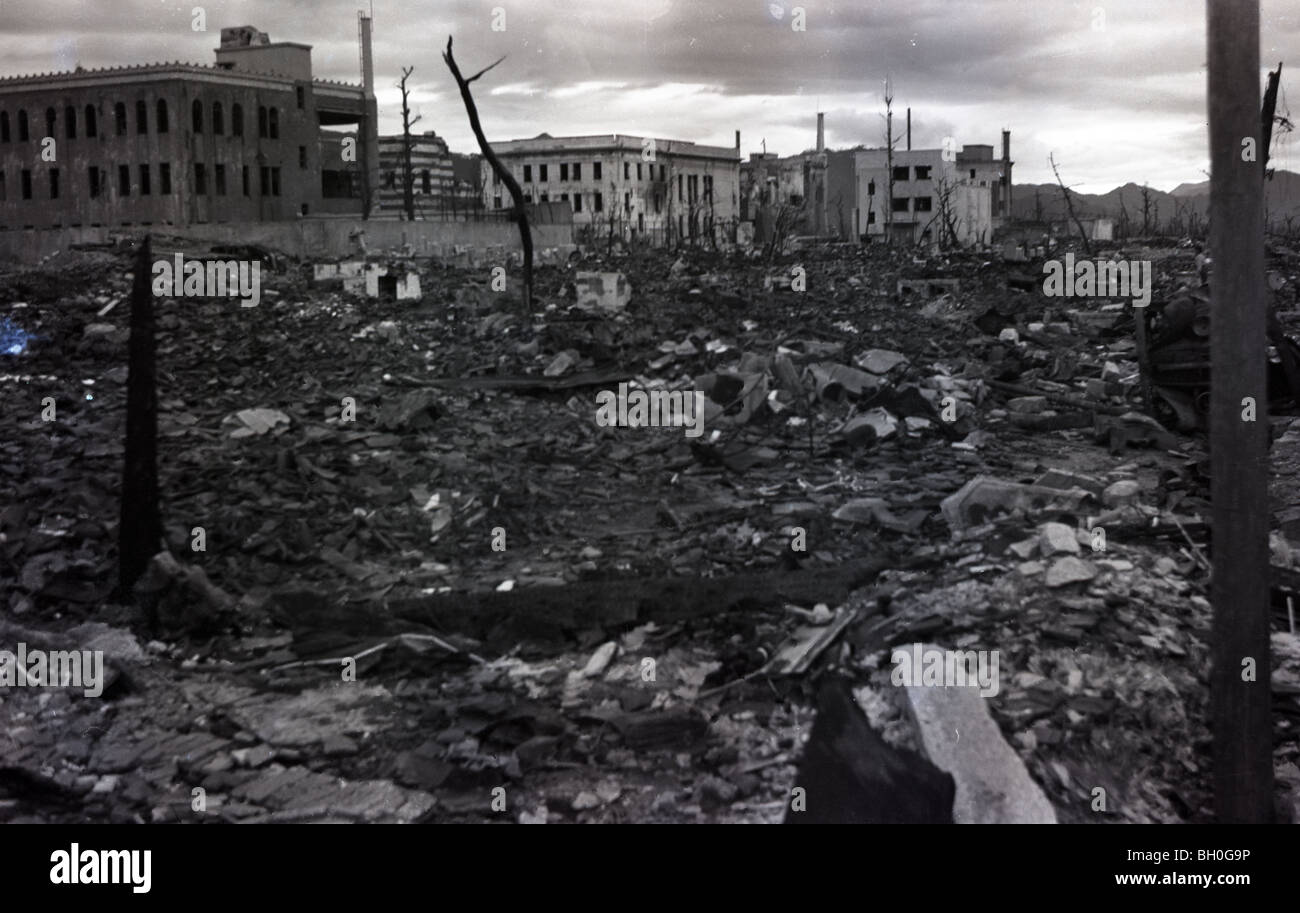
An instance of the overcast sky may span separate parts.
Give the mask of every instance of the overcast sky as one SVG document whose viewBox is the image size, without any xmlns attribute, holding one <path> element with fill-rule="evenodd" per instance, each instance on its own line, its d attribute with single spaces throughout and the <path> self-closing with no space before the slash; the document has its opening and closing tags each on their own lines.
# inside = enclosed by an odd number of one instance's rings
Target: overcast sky
<svg viewBox="0 0 1300 913">
<path fill-rule="evenodd" d="M 1162 189 L 1206 179 L 1204 2 L 1198 0 L 779 0 L 376 0 L 374 38 L 381 132 L 400 132 L 400 96 L 395 86 L 403 66 L 412 65 L 417 131 L 435 130 L 457 151 L 477 151 L 460 101 L 439 52 L 453 34 L 459 64 L 468 74 L 507 54 L 506 60 L 476 84 L 481 116 L 490 139 L 593 133 L 645 134 L 729 146 L 739 128 L 745 156 L 762 148 L 790 155 L 814 145 L 816 111 L 825 111 L 829 147 L 884 144 L 883 80 L 892 77 L 897 130 L 912 107 L 914 147 L 935 147 L 949 134 L 959 143 L 999 144 L 1002 127 L 1011 129 L 1016 183 L 1049 181 L 1048 153 L 1054 152 L 1066 181 L 1085 192 L 1103 192 L 1130 180 Z M 316 76 L 359 83 L 355 0 L 235 0 L 205 4 L 207 33 L 192 31 L 193 2 L 163 0 L 0 0 L 0 75 L 174 60 L 211 64 L 221 26 L 253 24 L 276 39 L 311 44 Z M 1300 0 L 1262 0 L 1262 63 L 1284 62 L 1282 108 L 1293 73 L 1300 76 Z M 1300 154 L 1284 136 L 1274 150 L 1278 166 L 1300 172 Z M 505 31 L 492 30 L 494 7 L 505 9 Z M 803 8 L 806 32 L 791 29 L 796 8 Z"/>
</svg>

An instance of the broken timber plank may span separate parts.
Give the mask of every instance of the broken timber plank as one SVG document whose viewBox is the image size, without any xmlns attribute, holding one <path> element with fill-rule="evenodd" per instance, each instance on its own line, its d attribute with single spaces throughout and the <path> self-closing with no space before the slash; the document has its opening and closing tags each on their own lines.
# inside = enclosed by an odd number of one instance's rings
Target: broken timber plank
<svg viewBox="0 0 1300 913">
<path fill-rule="evenodd" d="M 1020 758 L 1006 742 L 977 688 L 969 686 L 908 685 L 904 688 L 907 708 L 929 761 L 952 775 L 957 785 L 952 815 L 956 823 L 1056 823 L 1055 811 L 1040 787 L 1033 781 Z M 945 654 L 944 649 L 931 644 L 920 644 L 921 655 Z"/>
<path fill-rule="evenodd" d="M 654 621 L 662 624 L 741 608 L 778 609 L 786 602 L 842 604 L 851 591 L 869 582 L 893 562 L 884 557 L 851 562 L 837 567 L 708 578 L 699 577 L 639 578 L 578 582 L 558 587 L 544 586 L 500 592 L 448 594 L 395 600 L 389 604 L 393 615 L 448 631 L 454 630 L 498 646 L 522 640 L 554 641 L 567 639 L 592 628 L 608 629 Z"/>
</svg>

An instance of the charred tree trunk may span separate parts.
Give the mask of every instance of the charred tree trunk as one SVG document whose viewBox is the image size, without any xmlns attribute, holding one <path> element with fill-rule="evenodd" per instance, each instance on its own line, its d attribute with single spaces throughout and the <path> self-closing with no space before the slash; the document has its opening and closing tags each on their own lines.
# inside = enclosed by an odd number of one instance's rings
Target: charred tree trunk
<svg viewBox="0 0 1300 913">
<path fill-rule="evenodd" d="M 1078 229 L 1085 254 L 1090 257 L 1091 251 L 1087 234 L 1074 209 L 1070 193 L 1061 180 L 1054 158 L 1049 155 L 1049 160 L 1062 191 L 1069 216 Z"/>
<path fill-rule="evenodd" d="M 125 600 L 129 597 L 135 584 L 160 546 L 162 536 L 157 477 L 157 419 L 156 356 L 153 303 L 150 286 L 151 264 L 151 241 L 147 235 L 141 243 L 134 268 L 131 311 L 127 392 L 125 451 L 119 527 L 119 595 Z"/>
<path fill-rule="evenodd" d="M 504 57 L 468 78 L 463 77 L 454 59 L 452 47 L 453 42 L 450 36 L 443 57 L 457 82 L 470 124 L 483 155 L 497 176 L 510 192 L 514 205 L 514 215 L 518 222 L 524 259 L 523 295 L 525 312 L 531 312 L 533 283 L 533 245 L 525 207 L 523 193 L 518 183 L 498 158 L 485 137 L 469 85 L 500 63 Z"/>
</svg>

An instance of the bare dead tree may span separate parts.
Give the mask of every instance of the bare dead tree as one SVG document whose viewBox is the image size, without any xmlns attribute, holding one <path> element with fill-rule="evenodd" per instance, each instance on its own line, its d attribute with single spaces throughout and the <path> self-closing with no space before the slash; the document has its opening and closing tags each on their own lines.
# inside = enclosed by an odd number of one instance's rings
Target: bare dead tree
<svg viewBox="0 0 1300 913">
<path fill-rule="evenodd" d="M 524 255 L 523 304 L 525 312 L 531 311 L 533 284 L 533 246 L 522 189 L 514 177 L 501 162 L 485 137 L 471 90 L 470 85 L 504 60 L 504 56 L 467 79 L 462 75 L 453 57 L 453 38 L 449 36 L 443 58 L 457 82 L 473 132 L 484 156 L 501 182 L 505 184 L 511 195 L 514 206 L 513 214 L 518 223 Z"/>
<path fill-rule="evenodd" d="M 407 221 L 415 221 L 414 194 L 413 190 L 414 176 L 412 166 L 412 139 L 409 127 L 421 118 L 417 116 L 413 121 L 410 117 L 407 82 L 414 68 L 404 66 L 399 86 L 402 98 L 403 138 L 403 198 Z"/>
<path fill-rule="evenodd" d="M 1074 222 L 1078 230 L 1085 254 L 1091 257 L 1091 250 L 1087 234 L 1081 222 L 1075 212 L 1070 192 L 1061 179 L 1053 155 L 1049 153 L 1049 162 L 1055 175 L 1062 192 L 1069 216 Z"/>
<path fill-rule="evenodd" d="M 1140 189 L 1142 204 L 1142 213 L 1143 217 L 1142 226 L 1142 233 L 1144 237 L 1150 235 L 1153 223 L 1151 217 L 1151 203 L 1152 201 L 1149 187 L 1145 183 Z"/>
<path fill-rule="evenodd" d="M 794 225 L 799 211 L 784 203 L 779 203 L 773 220 L 771 236 L 768 243 L 767 260 L 769 264 L 773 262 L 775 258 L 784 248 L 786 238 Z"/>
</svg>

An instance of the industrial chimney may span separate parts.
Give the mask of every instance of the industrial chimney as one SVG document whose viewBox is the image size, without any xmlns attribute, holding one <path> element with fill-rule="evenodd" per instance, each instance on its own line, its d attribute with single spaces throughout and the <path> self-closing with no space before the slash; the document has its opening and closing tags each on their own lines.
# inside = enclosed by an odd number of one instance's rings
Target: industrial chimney
<svg viewBox="0 0 1300 913">
<path fill-rule="evenodd" d="M 825 151 L 824 132 L 824 113 L 820 112 L 817 115 L 817 127 L 816 150 L 819 154 Z"/>
<path fill-rule="evenodd" d="M 911 122 L 911 111 L 909 106 L 907 109 L 907 129 L 906 134 L 907 138 L 906 143 L 906 147 L 908 151 L 912 151 Z"/>
<path fill-rule="evenodd" d="M 364 13 L 359 11 L 358 15 L 359 25 L 359 38 L 363 89 L 366 98 L 374 98 L 374 78 L 371 33 L 372 19 Z"/>
</svg>

